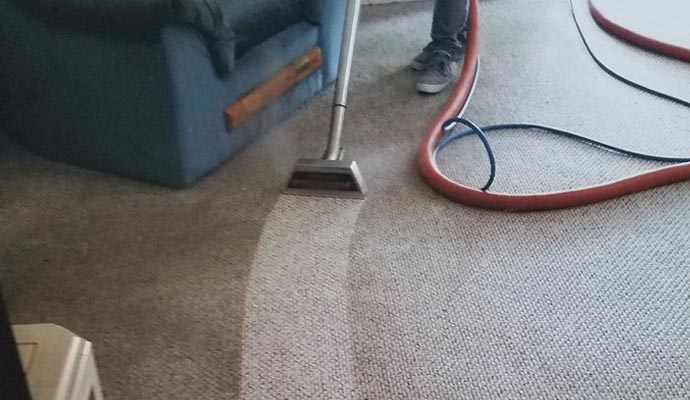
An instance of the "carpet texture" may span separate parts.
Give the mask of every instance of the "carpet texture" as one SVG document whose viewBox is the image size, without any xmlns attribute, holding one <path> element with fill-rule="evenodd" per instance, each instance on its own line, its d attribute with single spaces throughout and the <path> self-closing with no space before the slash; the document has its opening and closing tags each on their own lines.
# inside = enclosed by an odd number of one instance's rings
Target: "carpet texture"
<svg viewBox="0 0 690 400">
<path fill-rule="evenodd" d="M 686 101 L 690 101 L 690 63 L 643 49 L 637 46 L 628 43 L 607 32 L 599 27 L 589 11 L 588 0 L 573 0 L 574 12 L 593 51 L 602 62 L 623 76 L 660 92 L 668 94 Z M 683 9 L 690 9 L 690 4 L 684 4 L 676 12 L 677 18 L 668 20 L 663 26 L 669 43 L 681 45 L 690 41 L 690 33 L 684 17 L 687 13 Z M 633 12 L 644 6 L 641 1 L 636 0 L 632 2 L 616 2 L 607 0 L 595 2 L 602 12 L 610 13 L 614 20 L 624 22 L 630 18 L 625 12 Z M 666 14 L 669 10 L 674 8 L 674 0 L 655 4 L 653 12 L 649 12 L 644 18 L 645 22 L 638 26 L 634 22 L 630 28 L 641 33 L 655 35 L 653 31 L 648 33 L 645 29 L 646 24 L 657 22 L 661 19 L 666 19 Z M 683 41 L 677 43 L 674 39 L 677 35 L 683 37 Z"/>
<path fill-rule="evenodd" d="M 655 2 L 653 6 L 644 0 L 630 0 L 623 2 L 612 0 L 592 0 L 593 5 L 609 20 L 629 30 L 639 33 L 646 37 L 672 45 L 690 49 L 690 31 L 684 17 L 690 13 L 690 4 L 683 0 L 663 0 Z"/>
<path fill-rule="evenodd" d="M 10 146 L 0 146 L 0 260 L 0 276 L 14 321 L 59 323 L 93 341 L 107 399 L 285 398 L 289 399 L 628 398 L 690 398 L 690 271 L 689 184 L 679 184 L 596 205 L 548 213 L 516 214 L 477 210 L 451 203 L 430 190 L 419 177 L 414 158 L 425 127 L 447 98 L 416 95 L 407 62 L 428 41 L 431 2 L 366 7 L 357 44 L 345 139 L 346 151 L 358 161 L 371 192 L 364 202 L 287 198 L 279 194 L 296 157 L 319 155 L 327 128 L 330 93 L 324 93 L 195 188 L 183 191 L 161 189 L 45 161 Z M 627 148 L 668 155 L 690 155 L 689 111 L 623 85 L 600 70 L 584 50 L 565 0 L 504 1 L 481 1 L 482 73 L 467 116 L 479 123 L 530 121 L 560 126 Z M 499 165 L 495 190 L 521 192 L 562 189 L 616 178 L 658 165 L 620 157 L 545 134 L 513 132 L 491 135 Z M 441 168 L 455 179 L 480 184 L 489 170 L 478 142 L 470 138 L 450 146 L 440 156 Z"/>
<path fill-rule="evenodd" d="M 350 343 L 351 333 L 348 318 L 348 251 L 362 201 L 348 200 L 317 199 L 284 195 L 276 202 L 273 212 L 268 216 L 258 247 L 247 289 L 243 360 L 243 399 L 293 398 L 298 399 L 355 399 L 354 362 Z"/>
</svg>

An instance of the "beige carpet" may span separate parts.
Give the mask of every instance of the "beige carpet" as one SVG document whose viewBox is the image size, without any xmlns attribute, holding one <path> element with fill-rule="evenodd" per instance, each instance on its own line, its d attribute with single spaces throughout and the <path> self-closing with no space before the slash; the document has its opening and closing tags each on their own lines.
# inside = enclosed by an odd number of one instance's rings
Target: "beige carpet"
<svg viewBox="0 0 690 400">
<path fill-rule="evenodd" d="M 690 102 L 690 63 L 648 51 L 636 46 L 629 44 L 599 28 L 590 11 L 588 1 L 574 1 L 574 11 L 592 50 L 600 60 L 621 75 L 650 88 Z M 596 6 L 612 18 L 626 23 L 639 22 L 639 24 L 633 23 L 631 29 L 655 36 L 653 32 L 646 31 L 645 24 L 659 24 L 659 19 L 667 19 L 667 23 L 659 27 L 667 34 L 682 36 L 684 41 L 690 41 L 690 33 L 683 17 L 690 11 L 690 3 L 677 0 L 666 0 L 655 4 L 654 12 L 643 13 L 640 9 L 649 5 L 640 0 L 621 2 L 606 0 L 595 1 Z M 666 17 L 667 13 L 677 7 L 677 20 Z M 639 13 L 640 21 L 635 21 L 635 16 L 630 14 Z M 660 37 L 672 42 L 673 38 L 661 36 Z M 683 7 L 688 11 L 683 11 L 679 7 Z M 679 25 L 683 25 L 682 30 Z"/>
<path fill-rule="evenodd" d="M 629 0 L 623 3 L 610 0 L 593 0 L 593 4 L 611 21 L 618 25 L 652 39 L 690 50 L 690 32 L 684 18 L 690 11 L 690 5 L 684 0 L 662 0 L 654 3 L 652 8 L 648 2 L 641 0 Z"/>
<path fill-rule="evenodd" d="M 331 94 L 324 93 L 192 190 L 172 191 L 49 162 L 5 144 L 0 151 L 0 242 L 1 278 L 15 322 L 56 322 L 94 341 L 107 399 L 253 399 L 686 398 L 690 396 L 690 246 L 690 184 L 675 185 L 594 206 L 542 214 L 512 214 L 475 210 L 448 202 L 425 187 L 416 170 L 415 153 L 425 125 L 443 103 L 444 97 L 420 97 L 413 91 L 407 61 L 426 41 L 432 6 L 429 2 L 365 8 L 356 54 L 345 147 L 361 163 L 371 194 L 363 203 L 281 197 L 280 192 L 295 158 L 321 152 Z M 482 1 L 482 73 L 468 116 L 479 122 L 532 121 L 561 126 L 634 149 L 670 155 L 690 154 L 689 111 L 625 87 L 598 69 L 580 42 L 566 1 L 528 0 L 514 1 Z M 518 191 L 564 188 L 620 176 L 653 166 L 544 135 L 520 132 L 492 135 L 500 165 L 495 190 Z M 487 170 L 477 142 L 470 140 L 452 146 L 440 156 L 445 172 L 466 182 L 482 182 Z"/>
<path fill-rule="evenodd" d="M 251 272 L 247 290 L 243 358 L 243 398 L 249 399 L 310 398 L 355 399 L 354 357 L 352 353 L 350 323 L 348 316 L 349 272 L 348 253 L 359 213 L 365 203 L 357 200 L 316 199 L 303 197 L 281 196 L 266 222 Z"/>
</svg>

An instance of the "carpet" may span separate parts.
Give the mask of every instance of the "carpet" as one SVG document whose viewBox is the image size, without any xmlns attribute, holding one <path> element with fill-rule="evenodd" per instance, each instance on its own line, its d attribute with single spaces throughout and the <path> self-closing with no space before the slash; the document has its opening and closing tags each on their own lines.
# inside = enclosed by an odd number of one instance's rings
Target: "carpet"
<svg viewBox="0 0 690 400">
<path fill-rule="evenodd" d="M 684 21 L 683 16 L 690 12 L 690 6 L 682 0 L 665 0 L 655 3 L 653 9 L 650 9 L 650 5 L 642 0 L 630 0 L 624 3 L 607 0 L 592 0 L 592 4 L 611 22 L 651 39 L 690 50 L 690 41 L 688 28 Z"/>
<path fill-rule="evenodd" d="M 244 333 L 243 368 L 243 399 L 300 398 L 355 399 L 354 363 L 350 342 L 351 335 L 348 314 L 348 251 L 358 215 L 364 203 L 356 200 L 317 199 L 285 195 L 278 199 L 271 215 L 267 218 L 249 279 L 246 301 L 247 308 Z"/>
<path fill-rule="evenodd" d="M 279 193 L 296 158 L 320 154 L 327 128 L 330 93 L 323 93 L 195 188 L 176 192 L 45 161 L 11 146 L 0 149 L 0 265 L 0 278 L 15 323 L 55 322 L 93 341 L 107 399 L 289 398 L 293 399 L 624 398 L 684 398 L 690 396 L 690 291 L 689 207 L 690 184 L 678 184 L 595 205 L 556 212 L 523 214 L 482 211 L 451 203 L 430 190 L 419 177 L 414 158 L 425 127 L 447 97 L 416 95 L 407 62 L 428 40 L 431 2 L 365 7 L 356 51 L 344 145 L 349 154 L 359 162 L 370 193 L 364 202 L 287 198 Z M 589 57 L 578 36 L 566 1 L 528 0 L 509 2 L 489 0 L 481 2 L 482 72 L 467 116 L 479 123 L 531 121 L 565 127 L 626 148 L 668 155 L 690 155 L 689 111 L 626 86 L 601 71 Z M 495 190 L 523 192 L 562 189 L 623 176 L 657 164 L 620 157 L 546 134 L 513 132 L 491 135 L 499 165 Z M 489 169 L 478 141 L 471 138 L 452 145 L 439 156 L 442 169 L 453 178 L 472 184 L 482 183 Z"/>
<path fill-rule="evenodd" d="M 690 101 L 690 63 L 684 61 L 646 50 L 622 40 L 600 28 L 590 13 L 588 1 L 575 0 L 573 10 L 592 50 L 603 63 L 625 77 L 657 91 L 662 92 L 686 101 Z M 636 29 L 645 34 L 658 35 L 655 31 L 647 31 L 647 24 L 656 22 L 665 15 L 663 9 L 673 8 L 672 4 L 667 3 L 659 10 L 655 10 L 652 17 L 640 25 L 633 23 L 635 19 L 626 13 L 633 13 L 642 6 L 642 2 L 618 3 L 607 1 L 599 1 L 595 3 L 604 12 L 610 13 L 613 18 L 622 23 L 629 24 L 632 29 Z M 660 36 L 671 43 L 676 44 L 674 37 L 678 35 L 687 37 L 687 28 L 678 26 L 683 22 L 670 20 L 666 25 L 664 31 L 666 36 Z"/>
</svg>

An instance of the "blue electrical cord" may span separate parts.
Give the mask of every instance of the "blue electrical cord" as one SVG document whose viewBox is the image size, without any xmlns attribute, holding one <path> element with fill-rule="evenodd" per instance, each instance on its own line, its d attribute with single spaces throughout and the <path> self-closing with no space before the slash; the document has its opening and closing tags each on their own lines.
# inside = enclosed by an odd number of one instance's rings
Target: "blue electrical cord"
<svg viewBox="0 0 690 400">
<path fill-rule="evenodd" d="M 437 153 L 452 142 L 470 134 L 476 134 L 482 142 L 489 158 L 490 166 L 490 176 L 486 184 L 480 189 L 483 191 L 487 190 L 492 184 L 495 178 L 496 172 L 496 163 L 492 148 L 484 132 L 486 129 L 481 128 L 472 122 L 466 119 L 458 117 L 445 121 L 442 128 L 445 132 L 451 124 L 461 124 L 471 128 L 467 131 L 449 135 L 439 141 L 434 151 Z"/>
<path fill-rule="evenodd" d="M 444 130 L 454 123 L 460 123 L 471 129 L 453 133 L 452 131 L 440 140 L 435 147 L 435 153 L 439 152 L 451 143 L 459 139 L 470 135 L 475 134 L 479 137 L 483 144 L 488 156 L 490 165 L 490 176 L 487 182 L 480 190 L 485 191 L 489 189 L 495 180 L 496 172 L 496 162 L 493 150 L 487 137 L 486 132 L 503 130 L 532 129 L 544 131 L 575 140 L 582 143 L 619 154 L 644 160 L 660 162 L 677 163 L 690 162 L 690 158 L 661 156 L 654 155 L 632 151 L 607 144 L 566 130 L 544 125 L 529 123 L 514 123 L 490 125 L 480 127 L 468 120 L 460 117 L 456 117 L 448 120 L 443 125 Z"/>
<path fill-rule="evenodd" d="M 619 154 L 645 160 L 658 162 L 679 163 L 690 162 L 690 157 L 672 157 L 652 155 L 621 148 L 604 143 L 570 131 L 545 125 L 530 123 L 512 123 L 489 125 L 480 127 L 467 119 L 463 118 L 464 108 L 457 117 L 447 120 L 442 127 L 444 132 L 448 131 L 444 137 L 437 143 L 434 153 L 434 157 L 449 144 L 462 138 L 473 134 L 477 135 L 482 142 L 489 158 L 490 174 L 488 181 L 480 190 L 487 191 L 494 182 L 496 174 L 496 162 L 493 150 L 485 132 L 504 130 L 540 130 L 575 140 L 582 143 Z M 615 78 L 638 89 L 681 105 L 690 107 L 690 102 L 647 87 L 617 73 L 607 66 L 598 58 L 590 47 L 576 18 L 573 4 L 571 0 L 571 9 L 578 32 L 588 52 L 597 64 L 608 73 Z M 449 130 L 450 125 L 462 124 L 470 129 L 455 133 L 455 126 Z M 473 88 L 477 81 L 475 76 Z"/>
</svg>

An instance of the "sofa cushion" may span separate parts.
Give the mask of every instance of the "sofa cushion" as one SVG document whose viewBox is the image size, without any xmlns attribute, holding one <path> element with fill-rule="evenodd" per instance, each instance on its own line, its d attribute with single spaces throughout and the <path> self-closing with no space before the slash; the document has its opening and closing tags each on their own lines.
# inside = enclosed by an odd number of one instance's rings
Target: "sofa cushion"
<svg viewBox="0 0 690 400">
<path fill-rule="evenodd" d="M 33 10 L 50 22 L 66 25 L 76 29 L 94 29 L 113 31 L 148 31 L 160 29 L 162 25 L 172 22 L 179 22 L 192 25 L 203 34 L 218 70 L 222 74 L 229 72 L 235 60 L 266 40 L 300 21 L 304 18 L 302 0 L 13 0 L 18 4 Z"/>
<path fill-rule="evenodd" d="M 56 25 L 61 28 L 76 31 L 90 31 L 124 35 L 129 38 L 134 34 L 158 32 L 164 25 L 178 23 L 190 25 L 203 35 L 218 72 L 223 75 L 232 69 L 235 58 L 235 39 L 230 20 L 234 0 L 10 0 L 52 25 Z"/>
<path fill-rule="evenodd" d="M 236 57 L 239 58 L 251 49 L 303 19 L 304 15 L 301 0 L 225 0 L 230 2 L 229 12 L 231 25 L 236 37 Z"/>
</svg>

